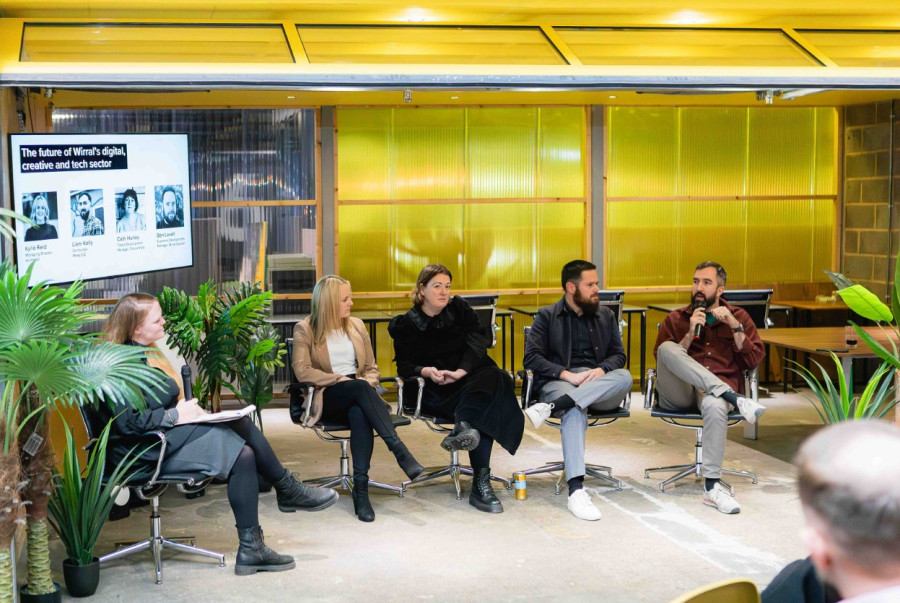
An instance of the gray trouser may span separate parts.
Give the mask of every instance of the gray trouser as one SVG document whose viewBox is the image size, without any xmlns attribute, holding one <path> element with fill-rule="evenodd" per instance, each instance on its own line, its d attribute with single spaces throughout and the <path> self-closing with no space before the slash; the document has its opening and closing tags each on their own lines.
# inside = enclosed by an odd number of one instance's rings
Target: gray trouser
<svg viewBox="0 0 900 603">
<path fill-rule="evenodd" d="M 600 378 L 583 384 L 577 387 L 565 381 L 557 380 L 549 382 L 542 387 L 539 397 L 540 402 L 550 402 L 566 394 L 572 398 L 576 405 L 563 414 L 560 427 L 565 469 L 567 479 L 585 475 L 585 434 L 588 424 L 587 413 L 589 409 L 600 412 L 613 410 L 620 405 L 625 396 L 632 388 L 633 380 L 630 372 L 624 369 L 616 369 Z M 584 368 L 574 368 L 570 372 L 582 372 L 590 369 Z"/>
<path fill-rule="evenodd" d="M 699 407 L 703 422 L 702 476 L 718 479 L 721 475 L 727 431 L 727 420 L 730 404 L 720 397 L 723 393 L 731 391 L 731 387 L 722 381 L 711 372 L 688 355 L 687 351 L 677 343 L 670 341 L 660 345 L 657 351 L 657 370 L 658 378 L 656 388 L 660 406 L 666 410 L 685 411 L 692 411 Z"/>
</svg>

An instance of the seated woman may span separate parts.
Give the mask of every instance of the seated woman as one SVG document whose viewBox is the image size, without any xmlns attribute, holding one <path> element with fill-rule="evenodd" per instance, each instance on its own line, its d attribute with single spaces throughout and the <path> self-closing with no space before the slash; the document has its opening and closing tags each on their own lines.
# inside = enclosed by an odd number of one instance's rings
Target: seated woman
<svg viewBox="0 0 900 603">
<path fill-rule="evenodd" d="M 104 420 L 114 419 L 107 461 L 115 465 L 136 446 L 138 450 L 159 440 L 151 434 L 161 430 L 166 434 L 167 442 L 162 474 L 199 473 L 227 481 L 227 496 L 235 518 L 239 541 L 235 570 L 236 575 L 247 575 L 262 571 L 283 571 L 296 567 L 292 556 L 280 555 L 265 545 L 258 519 L 258 474 L 273 483 L 279 510 L 285 512 L 321 510 L 333 504 L 339 496 L 331 489 L 312 488 L 297 481 L 278 459 L 267 440 L 249 418 L 214 424 L 192 424 L 186 423 L 208 412 L 199 406 L 196 399 L 185 400 L 174 370 L 153 344 L 164 336 L 164 319 L 157 298 L 146 294 L 129 294 L 119 300 L 104 326 L 104 337 L 111 342 L 147 347 L 146 362 L 166 375 L 164 382 L 157 389 L 145 393 L 146 411 L 137 411 L 129 407 L 112 410 L 104 404 L 99 407 Z M 145 452 L 133 468 L 153 470 L 158 458 L 157 448 Z"/>
<path fill-rule="evenodd" d="M 395 357 L 399 375 L 404 378 L 422 376 L 425 380 L 422 407 L 426 412 L 456 421 L 454 428 L 441 444 L 446 450 L 468 450 L 474 476 L 469 502 L 479 510 L 494 513 L 503 512 L 502 504 L 493 492 L 490 479 L 490 457 L 494 439 L 511 454 L 515 453 L 521 441 L 524 428 L 524 418 L 517 403 L 512 380 L 487 354 L 486 340 L 476 314 L 463 299 L 450 296 L 451 273 L 444 265 L 434 264 L 425 267 L 419 274 L 412 296 L 414 307 L 405 314 L 394 318 L 387 328 L 394 341 Z"/>
<path fill-rule="evenodd" d="M 376 392 L 380 376 L 369 337 L 361 320 L 349 316 L 352 303 L 350 283 L 338 276 L 331 275 L 320 278 L 313 290 L 310 316 L 294 326 L 292 367 L 299 381 L 314 384 L 317 388 L 312 403 L 308 425 L 313 425 L 321 419 L 350 423 L 350 443 L 354 474 L 352 493 L 355 513 L 360 521 L 373 522 L 376 516 L 368 498 L 368 474 L 374 445 L 373 428 L 382 439 L 408 477 L 413 479 L 425 471 L 398 436 L 389 414 L 387 405 Z"/>
</svg>

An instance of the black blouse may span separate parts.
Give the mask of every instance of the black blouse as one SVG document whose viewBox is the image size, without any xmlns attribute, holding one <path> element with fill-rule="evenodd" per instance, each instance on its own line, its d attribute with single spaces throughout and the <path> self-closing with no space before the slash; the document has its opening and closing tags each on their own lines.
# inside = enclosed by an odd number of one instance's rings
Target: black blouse
<svg viewBox="0 0 900 603">
<path fill-rule="evenodd" d="M 420 307 L 414 307 L 405 314 L 395 317 L 389 324 L 388 331 L 394 341 L 395 359 L 399 376 L 405 378 L 420 376 L 424 367 L 433 366 L 440 370 L 453 370 L 462 369 L 469 373 L 482 366 L 497 366 L 487 354 L 486 339 L 475 312 L 461 297 L 453 297 L 448 304 L 438 315 L 431 317 L 424 313 Z"/>
</svg>

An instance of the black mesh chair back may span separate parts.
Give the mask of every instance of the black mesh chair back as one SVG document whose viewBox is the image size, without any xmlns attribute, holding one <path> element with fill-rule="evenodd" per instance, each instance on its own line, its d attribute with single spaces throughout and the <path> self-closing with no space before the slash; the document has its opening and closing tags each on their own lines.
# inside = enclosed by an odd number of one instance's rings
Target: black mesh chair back
<svg viewBox="0 0 900 603">
<path fill-rule="evenodd" d="M 773 289 L 756 289 L 754 290 L 727 290 L 722 294 L 722 298 L 732 305 L 744 309 L 750 316 L 757 328 L 768 328 L 771 324 L 768 316 L 770 303 Z"/>
<path fill-rule="evenodd" d="M 622 313 L 624 302 L 625 290 L 602 290 L 598 292 L 600 304 L 609 308 L 613 311 L 618 323 L 621 324 L 622 320 Z"/>
<path fill-rule="evenodd" d="M 492 348 L 497 344 L 496 333 L 496 306 L 499 295 L 480 295 L 458 296 L 467 302 L 477 315 L 485 337 L 488 348 Z"/>
</svg>

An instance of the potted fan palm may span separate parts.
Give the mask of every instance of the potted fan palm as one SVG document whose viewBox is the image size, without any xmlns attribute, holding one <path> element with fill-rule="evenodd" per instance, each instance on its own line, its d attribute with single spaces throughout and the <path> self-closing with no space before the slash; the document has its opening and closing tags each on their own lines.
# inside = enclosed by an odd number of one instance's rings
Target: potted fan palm
<svg viewBox="0 0 900 603">
<path fill-rule="evenodd" d="M 65 424 L 66 443 L 61 471 L 54 471 L 52 492 L 48 505 L 50 524 L 61 540 L 66 550 L 67 558 L 63 563 L 65 583 L 69 594 L 74 597 L 90 596 L 96 591 L 99 581 L 99 561 L 93 552 L 102 527 L 113 505 L 120 486 L 129 479 L 128 472 L 143 451 L 127 455 L 110 471 L 106 471 L 106 455 L 111 423 L 108 423 L 96 441 L 92 441 L 86 466 L 81 466 L 71 429 Z"/>
<path fill-rule="evenodd" d="M 144 364 L 142 349 L 102 341 L 96 334 L 81 334 L 78 330 L 99 317 L 78 302 L 83 286 L 77 282 L 66 288 L 31 283 L 31 266 L 21 277 L 9 262 L 0 263 L 0 382 L 5 384 L 0 402 L 0 536 L 0 598 L 13 591 L 11 557 L 8 552 L 20 506 L 27 503 L 28 563 L 28 583 L 21 591 L 24 596 L 51 594 L 57 590 L 50 573 L 47 517 L 47 504 L 55 459 L 48 435 L 48 408 L 90 403 L 102 399 L 111 404 L 127 405 L 139 408 L 143 406 L 143 391 L 159 382 L 159 373 Z M 8 572 L 3 557 L 4 551 L 10 563 Z"/>
<path fill-rule="evenodd" d="M 220 411 L 222 388 L 228 389 L 246 403 L 256 405 L 258 423 L 260 410 L 272 399 L 274 369 L 283 365 L 282 357 L 286 354 L 285 344 L 279 341 L 277 332 L 265 319 L 269 312 L 273 293 L 262 291 L 258 284 L 243 283 L 218 295 L 212 280 L 201 285 L 196 296 L 191 298 L 187 293 L 166 287 L 158 296 L 166 322 L 165 328 L 169 345 L 175 347 L 185 359 L 196 364 L 198 372 L 192 389 L 202 406 L 214 412 Z"/>
</svg>

